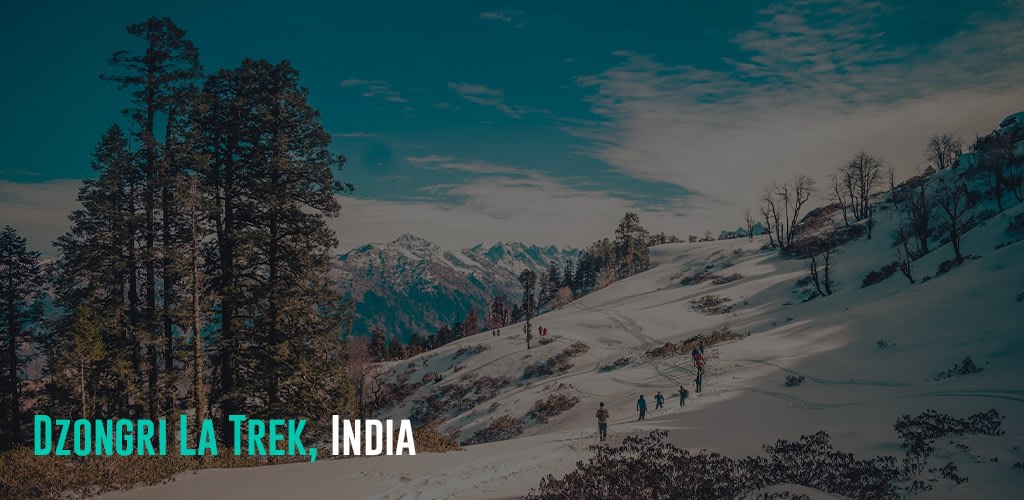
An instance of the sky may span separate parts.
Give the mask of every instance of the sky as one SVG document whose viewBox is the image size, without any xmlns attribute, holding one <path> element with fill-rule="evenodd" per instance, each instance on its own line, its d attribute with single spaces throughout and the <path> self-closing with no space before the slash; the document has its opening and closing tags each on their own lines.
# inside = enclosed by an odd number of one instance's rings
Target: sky
<svg viewBox="0 0 1024 500">
<path fill-rule="evenodd" d="M 153 2 L 39 2 L 9 2 L 0 8 L 0 111 L 0 225 L 12 224 L 34 249 L 52 254 L 51 241 L 65 231 L 81 180 L 94 176 L 89 158 L 103 131 L 112 124 L 129 125 L 121 112 L 129 103 L 129 93 L 100 78 L 113 51 L 143 49 L 124 27 L 152 16 L 172 18 L 198 47 L 205 71 L 236 67 L 246 57 L 291 61 L 333 141 L 331 149 L 348 159 L 338 178 L 356 185 L 353 194 L 342 196 L 342 216 L 330 223 L 338 232 L 339 251 L 412 233 L 453 249 L 502 241 L 581 246 L 611 234 L 625 211 L 637 212 L 645 228 L 682 236 L 739 227 L 748 206 L 756 213 L 759 194 L 768 182 L 808 173 L 824 188 L 829 173 L 863 150 L 882 158 L 903 178 L 926 166 L 923 151 L 929 135 L 948 131 L 969 139 L 992 130 L 1006 116 L 1024 109 L 1024 1 L 977 2 L 804 0 L 769 2 L 652 2 L 627 7 L 621 2 Z"/>
</svg>

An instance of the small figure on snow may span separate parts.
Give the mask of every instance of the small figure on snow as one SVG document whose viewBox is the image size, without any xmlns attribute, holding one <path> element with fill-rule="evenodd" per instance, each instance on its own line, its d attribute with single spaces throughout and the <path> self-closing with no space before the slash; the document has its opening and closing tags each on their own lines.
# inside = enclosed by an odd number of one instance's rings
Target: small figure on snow
<svg viewBox="0 0 1024 500">
<path fill-rule="evenodd" d="M 656 409 L 660 409 L 663 408 L 664 401 L 664 397 L 660 391 L 656 394 L 655 398 L 656 404 Z"/>
<path fill-rule="evenodd" d="M 637 409 L 639 413 L 639 420 L 645 420 L 645 416 L 647 409 L 647 402 L 641 394 L 637 402 Z"/>
<path fill-rule="evenodd" d="M 688 391 L 685 387 L 681 385 L 679 388 L 679 392 L 680 404 L 681 407 L 685 405 L 685 400 L 688 396 L 689 392 Z"/>
<path fill-rule="evenodd" d="M 598 421 L 599 437 L 601 441 L 605 441 L 607 434 L 607 422 L 610 415 L 608 410 L 605 406 L 604 402 L 599 403 L 599 408 L 596 413 L 596 417 Z"/>
<path fill-rule="evenodd" d="M 702 389 L 703 370 L 699 371 L 698 370 L 697 376 L 695 380 L 695 392 L 700 393 Z"/>
</svg>

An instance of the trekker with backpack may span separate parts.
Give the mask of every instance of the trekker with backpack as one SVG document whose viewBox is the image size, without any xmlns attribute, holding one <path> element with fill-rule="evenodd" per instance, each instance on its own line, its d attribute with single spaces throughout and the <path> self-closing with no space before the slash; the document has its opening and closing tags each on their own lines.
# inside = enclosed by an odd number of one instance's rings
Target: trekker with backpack
<svg viewBox="0 0 1024 500">
<path fill-rule="evenodd" d="M 656 409 L 660 409 L 663 408 L 664 401 L 664 397 L 661 393 L 660 390 L 655 397 L 656 405 Z"/>
<path fill-rule="evenodd" d="M 608 409 L 605 406 L 604 402 L 600 402 L 599 407 L 596 413 L 596 417 L 598 421 L 599 437 L 600 441 L 605 441 L 607 434 L 607 422 L 610 416 Z"/>
<path fill-rule="evenodd" d="M 639 413 L 639 421 L 645 420 L 645 416 L 647 409 L 647 403 L 642 394 L 637 402 L 637 409 Z"/>
<path fill-rule="evenodd" d="M 699 370 L 701 371 L 698 371 L 697 376 L 695 380 L 695 392 L 700 393 L 702 389 L 702 384 L 703 370 Z"/>
<path fill-rule="evenodd" d="M 681 385 L 679 388 L 680 405 L 681 407 L 685 405 L 685 400 L 688 395 L 688 391 L 685 387 Z"/>
</svg>

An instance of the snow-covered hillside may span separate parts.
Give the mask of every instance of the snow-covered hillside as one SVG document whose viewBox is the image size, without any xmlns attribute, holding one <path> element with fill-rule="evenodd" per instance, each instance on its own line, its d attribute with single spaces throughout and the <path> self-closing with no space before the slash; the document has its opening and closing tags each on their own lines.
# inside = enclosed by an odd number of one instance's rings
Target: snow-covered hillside
<svg viewBox="0 0 1024 500">
<path fill-rule="evenodd" d="M 806 292 L 797 283 L 807 275 L 805 262 L 765 250 L 766 237 L 653 247 L 652 270 L 614 284 L 532 321 L 549 329 L 550 342 L 527 349 L 521 324 L 505 328 L 500 338 L 483 333 L 390 366 L 395 377 L 418 382 L 434 371 L 444 379 L 424 384 L 407 402 L 390 411 L 390 418 L 407 418 L 438 387 L 470 385 L 485 378 L 508 382 L 462 408 L 455 404 L 438 415 L 465 440 L 503 415 L 523 420 L 526 430 L 515 439 L 470 446 L 461 452 L 339 460 L 249 469 L 209 470 L 183 475 L 170 484 L 115 494 L 109 498 L 277 498 L 281 497 L 414 498 L 499 498 L 527 494 L 546 475 L 562 476 L 592 454 L 587 447 L 597 443 L 595 409 L 601 401 L 611 409 L 610 441 L 660 428 L 669 431 L 668 441 L 689 450 L 709 449 L 734 457 L 759 454 L 763 444 L 826 430 L 836 447 L 864 458 L 901 453 L 893 425 L 898 417 L 931 408 L 960 418 L 993 408 L 1005 416 L 1003 437 L 963 436 L 937 442 L 934 464 L 955 463 L 968 482 L 939 481 L 922 498 L 1011 498 L 1024 482 L 1024 472 L 1012 465 L 1024 461 L 1024 278 L 1024 235 L 1006 230 L 1011 219 L 1024 213 L 1024 205 L 1019 204 L 978 224 L 964 236 L 963 251 L 971 257 L 962 265 L 938 276 L 939 263 L 954 257 L 949 245 L 936 242 L 931 253 L 914 262 L 915 285 L 898 273 L 873 286 L 861 287 L 865 274 L 895 260 L 891 234 L 898 222 L 894 210 L 879 210 L 873 239 L 858 239 L 843 246 L 834 261 L 835 294 L 803 302 Z M 724 329 L 736 333 L 739 338 L 710 347 L 703 393 L 693 393 L 694 371 L 688 354 L 652 358 L 648 350 Z M 579 398 L 577 406 L 542 423 L 526 416 L 534 404 L 554 393 Z M 588 347 L 550 374 L 523 379 L 527 367 L 550 359 L 578 341 Z M 710 315 L 693 309 L 691 301 L 710 294 L 728 298 L 729 312 Z M 644 394 L 651 405 L 658 390 L 668 398 L 664 409 L 652 410 L 645 421 L 638 422 L 635 403 Z M 946 378 L 938 377 L 969 355 L 982 372 Z M 681 282 L 700 273 L 732 278 L 686 285 Z M 692 392 L 682 408 L 675 393 L 682 384 Z M 786 386 L 787 375 L 805 377 L 802 385 Z M 818 498 L 817 491 L 790 487 Z M 983 213 L 988 206 L 972 207 L 972 213 Z"/>
</svg>

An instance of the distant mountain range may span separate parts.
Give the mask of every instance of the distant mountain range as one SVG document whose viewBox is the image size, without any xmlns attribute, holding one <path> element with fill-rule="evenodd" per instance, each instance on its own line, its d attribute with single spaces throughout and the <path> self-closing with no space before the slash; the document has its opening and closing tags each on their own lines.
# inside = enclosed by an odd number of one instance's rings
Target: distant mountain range
<svg viewBox="0 0 1024 500">
<path fill-rule="evenodd" d="M 441 249 L 437 244 L 406 233 L 390 243 L 365 245 L 339 256 L 334 265 L 341 292 L 355 299 L 357 318 L 352 331 L 357 335 L 367 335 L 374 325 L 380 325 L 388 333 L 406 342 L 414 331 L 429 335 L 445 324 L 464 320 L 471 307 L 476 307 L 483 328 L 489 302 L 497 295 L 504 294 L 514 302 L 521 301 L 522 293 L 517 277 L 522 270 L 530 269 L 539 274 L 555 261 L 561 270 L 566 259 L 576 259 L 579 253 L 577 249 L 560 249 L 554 246 L 541 247 L 519 243 L 498 243 L 489 247 L 480 245 L 454 252 Z"/>
</svg>

